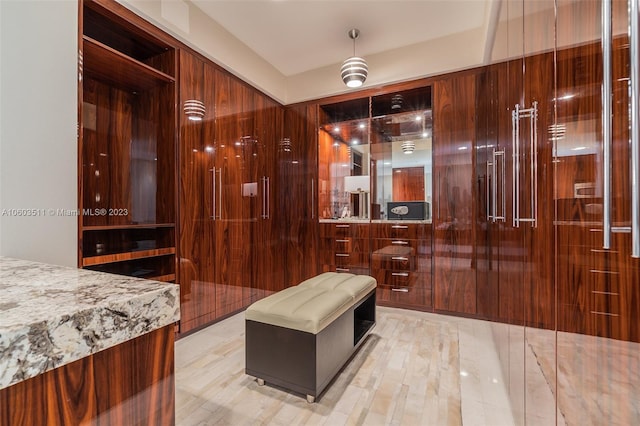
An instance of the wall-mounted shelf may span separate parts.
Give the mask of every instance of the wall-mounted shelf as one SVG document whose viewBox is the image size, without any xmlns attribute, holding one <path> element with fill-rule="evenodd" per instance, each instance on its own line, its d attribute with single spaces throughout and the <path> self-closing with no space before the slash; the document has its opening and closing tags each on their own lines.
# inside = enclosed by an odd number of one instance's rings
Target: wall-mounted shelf
<svg viewBox="0 0 640 426">
<path fill-rule="evenodd" d="M 150 66 L 136 60 L 116 50 L 85 35 L 83 39 L 83 70 L 85 78 L 91 78 L 128 91 L 146 91 L 165 84 L 175 82 L 174 78 Z"/>
<path fill-rule="evenodd" d="M 111 263 L 153 257 L 169 255 L 175 254 L 175 247 L 167 247 L 169 248 L 164 248 L 148 250 L 144 250 L 121 253 L 96 256 L 86 257 L 83 260 L 83 266 L 89 266 L 93 265 Z"/>
<path fill-rule="evenodd" d="M 146 229 L 169 228 L 175 228 L 175 223 L 154 223 L 152 224 L 137 224 L 115 225 L 105 225 L 89 226 L 85 226 L 81 229 L 84 231 L 98 231 L 102 230 L 135 229 Z"/>
</svg>

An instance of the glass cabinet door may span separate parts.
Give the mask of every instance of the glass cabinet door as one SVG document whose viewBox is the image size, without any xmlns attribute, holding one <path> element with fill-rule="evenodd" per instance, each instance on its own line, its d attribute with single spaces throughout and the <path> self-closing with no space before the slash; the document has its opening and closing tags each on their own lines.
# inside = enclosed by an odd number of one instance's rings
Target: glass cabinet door
<svg viewBox="0 0 640 426">
<path fill-rule="evenodd" d="M 321 115 L 318 136 L 319 147 L 318 216 L 322 219 L 370 220 L 369 200 L 370 186 L 370 173 L 368 99 L 360 99 L 355 101 L 345 102 L 321 107 Z"/>
<path fill-rule="evenodd" d="M 430 87 L 400 92 L 372 97 L 371 145 L 372 178 L 371 201 L 371 219 L 392 220 L 427 220 L 431 218 L 432 119 Z"/>
</svg>

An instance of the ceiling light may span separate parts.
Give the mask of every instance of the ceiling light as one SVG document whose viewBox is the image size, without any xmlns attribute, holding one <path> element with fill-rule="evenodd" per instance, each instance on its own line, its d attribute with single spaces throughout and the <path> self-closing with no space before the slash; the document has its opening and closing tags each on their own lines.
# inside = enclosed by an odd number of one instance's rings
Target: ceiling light
<svg viewBox="0 0 640 426">
<path fill-rule="evenodd" d="M 360 129 L 363 129 L 367 126 L 363 123 L 360 123 L 359 126 Z"/>
<path fill-rule="evenodd" d="M 391 109 L 394 110 L 398 110 L 402 109 L 403 100 L 403 96 L 401 94 L 397 94 L 392 97 L 391 102 Z"/>
<path fill-rule="evenodd" d="M 366 62 L 363 58 L 355 56 L 355 41 L 359 34 L 359 29 L 353 29 L 348 32 L 349 37 L 353 40 L 353 56 L 344 61 L 341 70 L 341 76 L 343 81 L 348 87 L 353 88 L 360 87 L 366 79 L 368 75 L 368 67 Z"/>
<path fill-rule="evenodd" d="M 421 121 L 422 117 L 418 115 L 419 116 L 416 116 L 415 120 L 417 121 Z"/>
<path fill-rule="evenodd" d="M 415 143 L 412 141 L 405 141 L 401 144 L 401 148 L 405 155 L 406 154 L 411 154 L 414 152 L 415 148 Z"/>
<path fill-rule="evenodd" d="M 206 111 L 205 106 L 203 102 L 198 100 L 187 100 L 184 102 L 183 109 L 185 114 L 189 120 L 196 121 L 201 121 L 204 117 Z"/>
<path fill-rule="evenodd" d="M 352 142 L 353 145 L 357 145 L 359 142 L 359 140 L 357 139 L 353 139 Z"/>
<path fill-rule="evenodd" d="M 335 132 L 339 132 L 340 130 L 339 126 L 335 126 L 333 130 Z"/>
</svg>

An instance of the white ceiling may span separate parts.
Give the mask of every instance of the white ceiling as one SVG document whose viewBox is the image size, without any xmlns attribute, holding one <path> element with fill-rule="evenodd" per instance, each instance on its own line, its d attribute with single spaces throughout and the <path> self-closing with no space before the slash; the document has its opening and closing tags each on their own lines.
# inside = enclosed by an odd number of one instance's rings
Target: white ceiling
<svg viewBox="0 0 640 426">
<path fill-rule="evenodd" d="M 488 29 L 492 0 L 323 0 L 190 0 L 194 5 L 287 77 L 341 62 L 353 54 L 353 45 L 347 34 L 348 29 L 357 28 L 362 32 L 356 43 L 356 54 L 363 57 L 425 42 L 443 37 L 476 29 Z M 484 40 L 479 40 L 478 48 L 482 49 Z"/>
</svg>

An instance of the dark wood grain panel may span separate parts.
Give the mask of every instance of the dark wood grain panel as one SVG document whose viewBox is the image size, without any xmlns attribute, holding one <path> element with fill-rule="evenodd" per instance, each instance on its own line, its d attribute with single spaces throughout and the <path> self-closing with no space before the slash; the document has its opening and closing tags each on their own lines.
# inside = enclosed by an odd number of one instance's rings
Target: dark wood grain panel
<svg viewBox="0 0 640 426">
<path fill-rule="evenodd" d="M 244 130 L 242 120 L 243 98 L 243 85 L 226 73 L 216 70 L 215 75 L 215 106 L 216 116 L 215 139 L 216 144 L 215 165 L 220 170 L 218 188 L 220 192 L 220 218 L 215 221 L 215 242 L 216 264 L 215 276 L 216 292 L 216 309 L 220 317 L 243 308 L 245 303 L 243 286 L 244 280 L 243 256 L 244 226 L 243 221 L 242 190 L 244 162 L 242 139 Z"/>
<path fill-rule="evenodd" d="M 496 64 L 485 68 L 477 74 L 476 86 L 477 90 L 476 103 L 477 118 L 476 125 L 476 161 L 474 195 L 477 199 L 475 216 L 476 224 L 476 258 L 477 272 L 476 276 L 477 294 L 477 314 L 484 318 L 495 320 L 499 319 L 499 306 L 497 302 L 499 297 L 499 287 L 498 276 L 499 264 L 498 251 L 500 246 L 499 241 L 499 226 L 491 217 L 494 213 L 499 215 L 503 212 L 494 212 L 494 196 L 496 200 L 495 210 L 501 209 L 503 192 L 500 178 L 496 175 L 501 173 L 501 164 L 496 166 L 494 174 L 494 151 L 501 151 L 498 142 L 499 125 L 498 115 L 506 113 L 499 108 L 500 97 L 504 96 L 505 88 L 500 83 L 506 80 L 506 64 Z M 496 188 L 495 195 L 493 191 L 494 185 L 500 183 Z M 504 161 L 500 156 L 496 159 Z"/>
<path fill-rule="evenodd" d="M 102 424 L 175 424 L 174 335 L 173 324 L 160 329 L 16 384 L 0 391 L 0 419 L 4 425 L 45 424 L 49 425 Z"/>
<path fill-rule="evenodd" d="M 553 225 L 554 211 L 553 191 L 548 190 L 553 187 L 553 169 L 554 139 L 548 130 L 555 121 L 555 100 L 556 96 L 553 79 L 541 79 L 539 75 L 553 75 L 555 67 L 553 53 L 544 53 L 525 58 L 525 78 L 524 83 L 525 105 L 532 105 L 536 101 L 538 106 L 537 129 L 537 151 L 533 159 L 534 171 L 536 182 L 531 192 L 535 191 L 536 211 L 530 210 L 537 219 L 535 228 L 524 223 L 524 245 L 527 256 L 524 272 L 525 322 L 527 326 L 542 328 L 555 329 L 555 286 L 554 229 Z M 526 175 L 521 184 L 530 189 L 530 175 Z M 527 19 L 526 24 L 536 17 Z M 528 160 L 526 154 L 523 159 Z"/>
<path fill-rule="evenodd" d="M 286 287 L 296 285 L 320 272 L 321 268 L 318 259 L 319 232 L 317 219 L 318 197 L 318 137 L 317 104 L 300 104 L 285 107 L 283 138 L 290 142 L 290 149 L 278 149 L 278 163 L 280 179 L 284 183 L 278 187 L 278 205 L 281 210 L 280 221 L 283 227 L 284 249 L 287 268 Z"/>
<path fill-rule="evenodd" d="M 181 332 L 189 331 L 185 326 L 192 320 L 215 312 L 215 291 L 211 278 L 208 273 L 210 265 L 207 255 L 207 248 L 213 236 L 208 234 L 207 222 L 211 214 L 211 206 L 207 204 L 212 192 L 204 190 L 211 174 L 207 169 L 210 154 L 205 148 L 204 135 L 206 127 L 213 121 L 213 103 L 205 103 L 206 112 L 203 121 L 189 120 L 181 110 L 180 117 L 180 141 L 178 153 L 179 163 L 179 202 L 180 206 L 178 247 L 179 253 L 179 274 L 181 294 Z M 180 57 L 180 106 L 187 100 L 198 100 L 205 102 L 204 95 L 205 72 L 203 61 L 181 50 Z"/>
<path fill-rule="evenodd" d="M 473 168 L 474 162 L 472 149 L 475 139 L 475 75 L 437 81 L 434 85 L 433 132 L 435 189 L 434 218 L 434 309 L 469 314 L 476 314 L 476 274 L 475 269 L 473 205 L 475 201 L 472 196 L 474 188 Z"/>
<path fill-rule="evenodd" d="M 392 191 L 393 197 L 393 201 L 425 201 L 425 172 L 424 167 L 407 167 L 403 168 L 392 168 L 393 178 L 393 187 Z"/>
</svg>

